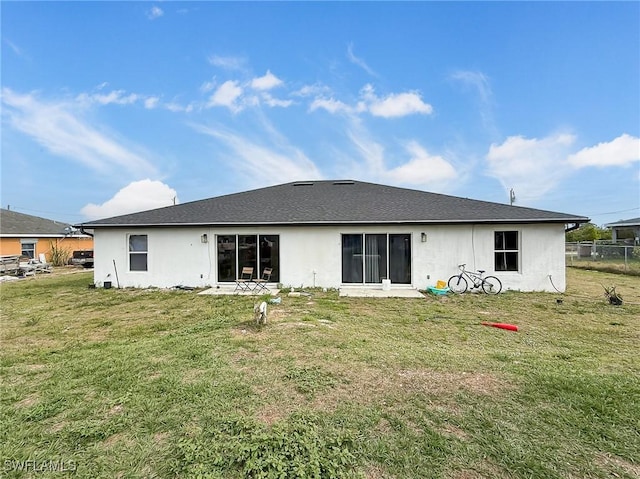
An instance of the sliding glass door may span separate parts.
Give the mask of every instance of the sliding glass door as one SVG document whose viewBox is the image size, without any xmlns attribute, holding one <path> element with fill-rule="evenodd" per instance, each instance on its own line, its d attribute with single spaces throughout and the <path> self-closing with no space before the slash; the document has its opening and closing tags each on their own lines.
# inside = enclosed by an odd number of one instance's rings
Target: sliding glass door
<svg viewBox="0 0 640 479">
<path fill-rule="evenodd" d="M 392 283 L 403 284 L 411 284 L 411 234 L 389 234 L 389 278 Z"/>
<path fill-rule="evenodd" d="M 236 273 L 236 235 L 219 235 L 217 239 L 218 277 L 218 281 L 223 282 L 232 282 L 237 278 Z"/>
<path fill-rule="evenodd" d="M 344 234 L 342 237 L 342 283 L 363 283 L 363 236 L 360 234 Z"/>
<path fill-rule="evenodd" d="M 383 279 L 387 279 L 387 235 L 383 234 L 365 234 L 365 283 L 381 283 Z"/>
<path fill-rule="evenodd" d="M 411 284 L 411 234 L 342 234 L 342 283 L 360 283 L 379 284 L 384 279 L 390 279 L 392 283 L 401 284 Z"/>
<path fill-rule="evenodd" d="M 218 268 L 218 282 L 234 282 L 238 277 L 238 273 L 245 267 L 253 267 L 255 279 L 261 277 L 265 268 L 272 268 L 271 282 L 279 282 L 279 235 L 217 235 Z"/>
</svg>

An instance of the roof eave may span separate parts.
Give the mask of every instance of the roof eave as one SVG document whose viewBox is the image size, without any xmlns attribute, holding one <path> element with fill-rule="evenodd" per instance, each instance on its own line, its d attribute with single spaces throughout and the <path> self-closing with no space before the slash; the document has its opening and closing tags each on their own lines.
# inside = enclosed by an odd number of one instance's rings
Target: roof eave
<svg viewBox="0 0 640 479">
<path fill-rule="evenodd" d="M 55 238 L 76 237 L 80 237 L 85 235 L 73 235 L 59 234 L 27 233 L 0 233 L 0 237 L 9 238 Z"/>
<path fill-rule="evenodd" d="M 144 223 L 128 224 L 124 223 L 102 224 L 90 223 L 79 225 L 86 229 L 113 228 L 142 228 L 173 227 L 214 227 L 279 226 L 315 226 L 388 224 L 392 225 L 413 224 L 433 224 L 437 225 L 456 224 L 522 224 L 545 223 L 571 224 L 576 223 L 587 223 L 591 219 L 584 217 L 570 218 L 542 218 L 498 219 L 486 219 L 480 220 L 474 219 L 448 220 L 386 220 L 330 221 L 264 222 L 191 222 L 169 223 Z"/>
</svg>

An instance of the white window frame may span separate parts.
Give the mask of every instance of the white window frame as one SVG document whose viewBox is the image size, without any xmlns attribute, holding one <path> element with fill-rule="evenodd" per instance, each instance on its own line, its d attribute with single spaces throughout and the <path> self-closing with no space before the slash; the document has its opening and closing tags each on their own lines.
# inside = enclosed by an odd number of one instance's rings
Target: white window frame
<svg viewBox="0 0 640 479">
<path fill-rule="evenodd" d="M 22 239 L 20 240 L 21 244 L 21 256 L 29 257 L 31 259 L 35 259 L 36 257 L 37 243 L 37 239 Z M 31 245 L 33 246 L 32 251 L 33 249 L 33 256 L 27 255 L 29 254 L 24 254 L 26 245 Z M 31 248 L 26 249 L 31 251 Z"/>
<path fill-rule="evenodd" d="M 127 235 L 127 242 L 128 264 L 128 271 L 135 273 L 143 273 L 149 271 L 149 235 L 145 234 L 134 233 Z M 140 251 L 131 250 L 131 236 L 144 236 L 146 239 L 146 250 Z M 132 269 L 131 259 L 132 255 L 140 256 L 144 255 L 146 259 L 146 269 Z"/>
</svg>

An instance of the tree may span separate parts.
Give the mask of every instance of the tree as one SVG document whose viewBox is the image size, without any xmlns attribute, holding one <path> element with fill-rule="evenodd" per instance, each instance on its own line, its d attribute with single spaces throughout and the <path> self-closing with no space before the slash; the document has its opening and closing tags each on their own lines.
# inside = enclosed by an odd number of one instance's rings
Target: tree
<svg viewBox="0 0 640 479">
<path fill-rule="evenodd" d="M 566 236 L 566 242 L 572 242 L 591 241 L 600 240 L 609 240 L 613 237 L 611 231 L 605 228 L 601 228 L 592 223 L 585 223 L 577 229 L 567 233 Z"/>
</svg>

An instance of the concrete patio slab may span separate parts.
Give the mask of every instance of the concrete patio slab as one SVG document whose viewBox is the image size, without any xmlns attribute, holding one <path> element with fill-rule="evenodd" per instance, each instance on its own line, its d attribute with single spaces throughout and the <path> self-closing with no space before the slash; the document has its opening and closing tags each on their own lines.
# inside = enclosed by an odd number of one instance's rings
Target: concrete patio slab
<svg viewBox="0 0 640 479">
<path fill-rule="evenodd" d="M 234 286 L 221 286 L 217 287 L 210 288 L 197 294 L 204 295 L 230 295 L 253 296 L 260 296 L 265 294 L 269 294 L 275 296 L 279 294 L 281 290 L 277 289 L 269 288 L 268 291 L 248 291 L 250 292 L 242 291 L 236 291 Z"/>
<path fill-rule="evenodd" d="M 424 295 L 415 289 L 396 289 L 392 288 L 391 290 L 374 289 L 351 287 L 342 287 L 339 291 L 339 297 L 356 297 L 379 298 L 424 298 Z"/>
</svg>

